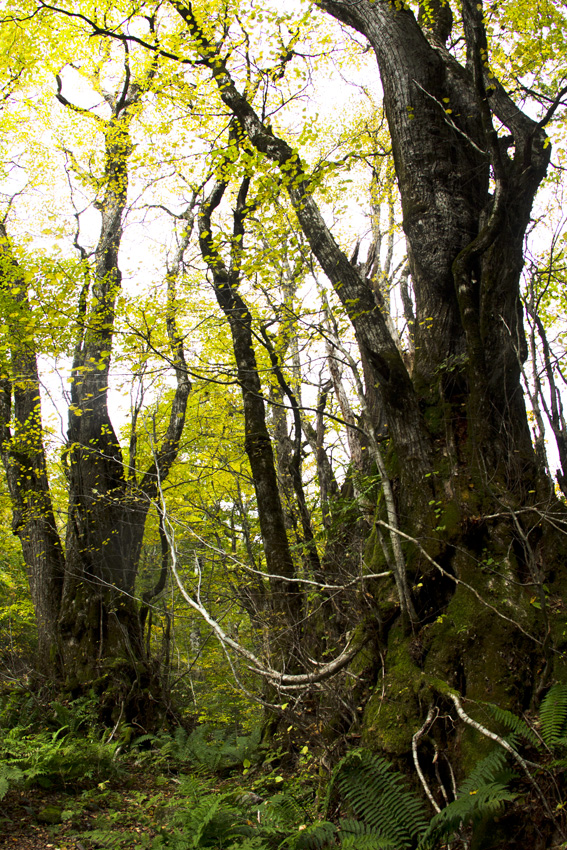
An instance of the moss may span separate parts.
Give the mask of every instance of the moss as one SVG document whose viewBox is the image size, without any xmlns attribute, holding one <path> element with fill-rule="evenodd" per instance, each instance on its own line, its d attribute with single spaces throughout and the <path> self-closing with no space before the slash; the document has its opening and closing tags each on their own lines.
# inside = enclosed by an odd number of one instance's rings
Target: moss
<svg viewBox="0 0 567 850">
<path fill-rule="evenodd" d="M 388 579 L 372 580 L 368 581 L 368 587 L 379 607 L 380 619 L 387 622 L 399 609 L 399 602 L 394 577 Z M 389 569 L 382 547 L 378 539 L 376 528 L 373 528 L 369 536 L 364 553 L 364 562 L 372 573 L 380 573 Z"/>
<path fill-rule="evenodd" d="M 444 405 L 440 402 L 435 404 L 427 406 L 424 412 L 424 418 L 429 432 L 433 438 L 443 436 L 445 432 L 445 423 L 447 411 Z"/>
<path fill-rule="evenodd" d="M 508 553 L 506 558 L 500 556 L 492 547 L 495 562 L 486 567 L 469 557 L 455 558 L 453 565 L 462 579 L 475 589 L 481 598 L 477 598 L 472 590 L 462 584 L 458 585 L 444 613 L 421 630 L 423 647 L 425 680 L 440 694 L 444 692 L 439 682 L 461 694 L 467 701 L 466 710 L 471 717 L 489 728 L 494 728 L 493 720 L 481 703 L 489 702 L 517 713 L 529 705 L 541 660 L 539 646 L 525 633 L 538 634 L 539 613 L 530 603 L 530 593 L 516 583 L 507 579 L 517 571 Z M 493 742 L 469 726 L 460 723 L 455 744 L 460 769 L 466 773 L 494 747 Z M 508 619 L 498 616 L 498 611 Z"/>
<path fill-rule="evenodd" d="M 364 554 L 364 561 L 368 566 L 372 572 L 379 572 L 385 569 L 386 564 L 384 554 L 379 542 L 376 528 L 372 528 L 365 547 Z"/>
<path fill-rule="evenodd" d="M 389 637 L 387 658 L 388 660 L 382 692 L 382 682 L 378 687 L 378 692 L 371 696 L 366 706 L 363 721 L 363 743 L 371 749 L 381 751 L 391 755 L 402 755 L 411 749 L 412 736 L 422 723 L 422 705 L 428 686 L 425 675 L 414 663 L 410 654 L 411 639 L 402 636 L 400 627 L 396 626 L 392 630 Z"/>
<path fill-rule="evenodd" d="M 439 517 L 438 524 L 442 532 L 444 537 L 450 539 L 458 534 L 462 526 L 462 513 L 460 507 L 453 501 L 445 504 Z"/>
<path fill-rule="evenodd" d="M 43 823 L 53 825 L 61 823 L 62 819 L 62 810 L 58 806 L 52 805 L 48 805 L 39 811 L 37 815 L 37 819 L 39 823 Z"/>
<path fill-rule="evenodd" d="M 375 646 L 371 642 L 367 640 L 367 627 L 364 623 L 357 626 L 351 639 L 351 647 L 361 646 L 360 650 L 349 665 L 349 670 L 357 677 L 361 676 L 370 668 L 374 669 L 376 666 L 376 651 Z"/>
<path fill-rule="evenodd" d="M 448 695 L 451 693 L 456 693 L 454 689 L 449 686 L 444 680 L 438 679 L 428 677 L 427 681 L 428 681 L 429 686 L 434 693 L 442 695 Z"/>
</svg>

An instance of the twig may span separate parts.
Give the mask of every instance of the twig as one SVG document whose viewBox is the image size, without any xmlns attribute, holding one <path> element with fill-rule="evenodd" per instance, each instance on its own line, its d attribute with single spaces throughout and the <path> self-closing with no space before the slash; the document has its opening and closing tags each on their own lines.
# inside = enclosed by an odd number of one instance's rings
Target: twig
<svg viewBox="0 0 567 850">
<path fill-rule="evenodd" d="M 418 757 L 417 746 L 419 740 L 425 732 L 428 727 L 432 722 L 435 709 L 432 704 L 429 708 L 427 716 L 422 726 L 412 737 L 412 752 L 414 764 L 419 778 L 426 794 L 436 812 L 440 813 L 441 809 L 435 800 L 420 766 Z"/>
<path fill-rule="evenodd" d="M 454 704 L 458 715 L 465 723 L 478 731 L 485 736 L 493 740 L 506 750 L 521 767 L 542 802 L 553 823 L 557 823 L 557 819 L 541 789 L 529 770 L 528 764 L 520 755 L 505 739 L 493 732 L 492 732 L 469 716 L 462 707 L 459 697 L 453 691 L 449 691 L 448 695 Z M 564 832 L 558 824 L 558 829 L 564 839 L 565 837 Z"/>
</svg>

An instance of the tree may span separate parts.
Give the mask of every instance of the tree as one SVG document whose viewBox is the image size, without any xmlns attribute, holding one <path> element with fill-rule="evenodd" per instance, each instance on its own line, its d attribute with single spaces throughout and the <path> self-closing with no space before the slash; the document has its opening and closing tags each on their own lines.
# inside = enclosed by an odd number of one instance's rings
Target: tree
<svg viewBox="0 0 567 850">
<path fill-rule="evenodd" d="M 179 450 L 190 383 L 185 366 L 183 345 L 175 321 L 175 289 L 192 226 L 191 204 L 184 218 L 179 250 L 167 273 L 166 323 L 177 387 L 162 440 L 145 472 L 137 472 L 134 440 L 130 441 L 131 455 L 127 466 L 108 411 L 108 390 L 117 301 L 122 280 L 118 260 L 128 185 L 128 160 L 132 150 L 130 128 L 156 70 L 152 60 L 139 79 L 133 78 L 129 56 L 125 49 L 123 79 L 115 94 L 102 91 L 107 107 L 107 118 L 72 103 L 64 96 L 62 80 L 57 75 L 57 99 L 67 109 L 97 123 L 104 140 L 104 173 L 97 179 L 85 177 L 74 155 L 69 151 L 73 172 L 95 184 L 101 229 L 92 259 L 74 238 L 82 259 L 74 283 L 79 286 L 73 361 L 70 384 L 69 425 L 63 459 L 69 492 L 64 546 L 55 517 L 47 470 L 34 323 L 28 296 L 29 278 L 16 257 L 2 222 L 2 293 L 8 304 L 11 342 L 2 385 L 2 457 L 14 509 L 13 528 L 21 541 L 38 624 L 38 665 L 42 673 L 64 679 L 68 687 L 79 689 L 97 680 L 106 687 L 109 707 L 114 702 L 126 716 L 147 712 L 156 701 L 154 677 L 145 655 L 140 621 L 134 593 L 146 517 L 158 493 L 158 480 L 165 480 Z M 112 667 L 113 696 L 108 689 L 109 663 Z"/>
<path fill-rule="evenodd" d="M 376 53 L 381 73 L 415 296 L 415 358 L 410 376 L 369 283 L 333 240 L 312 196 L 311 180 L 297 152 L 270 128 L 235 84 L 229 68 L 191 4 L 173 4 L 186 24 L 201 62 L 209 67 L 222 99 L 255 149 L 277 163 L 302 230 L 351 319 L 371 383 L 378 387 L 391 441 L 390 469 L 395 469 L 398 527 L 377 514 L 376 524 L 406 543 L 406 559 L 396 565 L 398 589 L 413 583 L 413 600 L 399 595 L 401 620 L 391 625 L 388 641 L 392 662 L 386 665 L 387 688 L 395 696 L 407 689 L 410 693 L 395 709 L 369 703 L 367 718 L 377 711 L 374 733 L 388 751 L 402 753 L 410 740 L 391 729 L 400 710 L 417 721 L 423 674 L 442 679 L 474 700 L 489 697 L 503 704 L 527 706 L 553 675 L 561 675 L 561 638 L 545 594 L 560 598 L 564 580 L 562 535 L 553 529 L 553 522 L 563 523 L 563 511 L 533 452 L 520 382 L 520 364 L 526 358 L 520 297 L 523 244 L 536 192 L 547 172 L 551 147 L 543 129 L 561 104 L 562 90 L 537 122 L 516 106 L 487 63 L 488 47 L 481 6 L 464 3 L 461 23 L 467 49 L 462 64 L 446 45 L 452 26 L 449 6 L 424 5 L 420 24 L 409 9 L 386 4 L 321 2 L 320 7 L 363 35 Z M 413 663 L 410 648 L 419 643 L 419 664 Z M 534 659 L 538 659 L 539 676 L 533 675 Z"/>
<path fill-rule="evenodd" d="M 338 247 L 315 204 L 308 176 L 297 153 L 266 124 L 236 87 L 227 65 L 200 25 L 198 14 L 190 5 L 175 5 L 194 39 L 196 51 L 210 68 L 222 98 L 253 145 L 278 165 L 301 227 L 351 319 L 371 381 L 378 387 L 397 461 L 398 505 L 401 527 L 410 538 L 428 539 L 412 552 L 412 574 L 428 573 L 418 620 L 447 602 L 448 584 L 423 561 L 423 552 L 445 564 L 441 573 L 450 582 L 471 575 L 482 585 L 478 564 L 484 552 L 515 552 L 507 567 L 518 580 L 526 566 L 532 583 L 543 580 L 535 568 L 535 550 L 550 548 L 546 572 L 556 570 L 557 542 L 546 542 L 555 536 L 540 520 L 547 509 L 562 512 L 534 457 L 520 383 L 520 361 L 525 357 L 519 291 L 523 242 L 536 192 L 546 172 L 551 150 L 543 129 L 561 103 L 562 91 L 538 123 L 517 107 L 487 66 L 487 41 L 480 8 L 464 6 L 462 24 L 467 46 L 464 66 L 444 47 L 451 30 L 446 9 L 424 9 L 421 27 L 410 10 L 363 2 L 358 5 L 322 3 L 321 7 L 365 35 L 376 53 L 381 73 L 415 294 L 415 359 L 410 376 L 368 282 Z M 503 685 L 509 675 L 495 656 L 494 681 Z M 488 629 L 484 649 L 488 657 L 500 654 Z M 493 126 L 496 115 L 510 135 L 499 136 Z M 533 510 L 525 528 L 518 512 Z M 529 618 L 529 601 L 517 602 Z M 484 669 L 476 686 L 485 691 Z M 473 669 L 467 677 L 469 692 L 475 679 Z M 501 575 L 503 597 L 507 594 L 507 578 Z M 407 626 L 416 618 L 405 611 Z M 535 646 L 546 642 L 535 635 Z"/>
<path fill-rule="evenodd" d="M 227 646 L 284 693 L 317 686 L 354 658 L 371 683 L 383 665 L 383 689 L 366 700 L 361 725 L 365 743 L 400 759 L 410 753 L 426 718 L 434 744 L 465 767 L 475 760 L 483 729 L 462 719 L 460 696 L 472 701 L 471 715 L 482 717 L 484 700 L 515 711 L 529 709 L 554 680 L 564 680 L 565 509 L 533 446 L 520 378 L 527 351 L 521 295 L 524 244 L 535 198 L 548 170 L 552 147 L 545 130 L 565 107 L 561 73 L 551 69 L 535 92 L 520 79 L 513 83 L 532 99 L 529 108 L 510 95 L 513 79 L 496 67 L 499 57 L 487 34 L 508 22 L 509 7 L 484 14 L 481 5 L 464 0 L 460 11 L 446 3 L 424 0 L 419 9 L 385 2 L 320 0 L 318 22 L 334 19 L 353 32 L 377 57 L 408 256 L 400 259 L 400 291 L 408 326 L 404 334 L 395 330 L 387 288 L 376 257 L 382 235 L 376 228 L 365 260 L 361 244 L 349 258 L 322 213 L 332 173 L 361 159 L 359 134 L 341 162 L 315 162 L 306 128 L 296 135 L 277 120 L 291 90 L 286 88 L 290 67 L 301 57 L 301 41 L 309 13 L 273 13 L 274 32 L 260 35 L 245 4 L 172 2 L 159 8 L 129 9 L 121 21 L 108 9 L 75 9 L 37 2 L 36 14 L 79 20 L 94 36 L 145 52 L 168 71 L 170 91 L 179 91 L 179 105 L 220 117 L 218 135 L 198 200 L 200 251 L 221 310 L 229 325 L 236 367 L 230 366 L 243 393 L 245 439 L 267 567 L 263 588 L 279 594 L 277 610 L 289 618 L 293 651 L 278 665 L 237 644 L 187 591 L 186 598 Z M 261 234 L 275 208 L 287 204 L 286 211 L 314 259 L 303 254 L 304 267 L 316 275 L 315 259 L 333 288 L 332 304 L 322 308 L 316 341 L 327 367 L 312 421 L 294 393 L 294 376 L 269 330 L 274 314 L 260 284 L 267 255 Z M 324 418 L 331 387 L 337 397 L 331 412 L 351 436 L 352 462 L 340 495 L 336 474 L 324 444 Z M 311 445 L 324 504 L 322 557 L 309 535 L 318 522 L 307 515 L 301 451 Z M 284 494 L 302 519 L 302 558 L 290 546 L 272 441 L 281 472 L 290 432 L 296 442 L 285 463 L 296 479 Z M 336 611 L 339 622 L 364 623 L 334 663 L 323 653 L 337 648 L 337 633 L 313 614 L 319 606 Z M 289 406 L 295 431 L 280 417 L 275 441 L 270 434 L 264 399 Z M 75 441 L 91 477 L 98 474 L 86 431 Z M 361 594 L 346 592 L 351 582 L 367 582 L 357 567 L 364 561 L 372 577 Z M 341 309 L 348 317 L 359 352 L 356 356 L 337 317 Z M 434 719 L 436 706 L 460 725 L 458 734 Z M 274 38 L 273 62 L 258 59 L 263 38 Z M 335 714 L 330 737 L 346 730 L 353 719 Z M 173 559 L 176 553 L 163 492 L 161 509 Z M 389 153 L 375 148 L 368 157 L 376 184 L 376 159 Z M 352 545 L 354 526 L 365 537 L 363 553 Z M 130 501 L 124 511 L 128 522 L 140 507 Z M 556 401 L 556 426 L 563 437 L 561 405 Z M 316 604 L 299 587 L 318 587 Z M 279 394 L 272 393 L 263 371 L 279 384 Z M 342 684 L 349 700 L 364 693 Z M 288 672 L 302 658 L 309 670 Z M 334 40 L 347 40 L 346 30 L 334 30 Z M 186 73 L 185 88 L 170 81 Z M 547 363 L 545 338 L 535 320 Z M 542 105 L 538 118 L 532 117 L 534 103 Z M 316 645 L 325 648 L 312 665 Z"/>
</svg>

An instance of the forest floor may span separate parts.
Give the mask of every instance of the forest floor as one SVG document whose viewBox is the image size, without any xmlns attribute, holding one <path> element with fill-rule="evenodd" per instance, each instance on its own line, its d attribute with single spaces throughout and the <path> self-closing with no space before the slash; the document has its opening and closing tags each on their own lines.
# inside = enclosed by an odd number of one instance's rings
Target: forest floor
<svg viewBox="0 0 567 850">
<path fill-rule="evenodd" d="M 0 847 L 12 850 L 94 850 L 101 848 L 123 848 L 131 850 L 148 846 L 162 820 L 167 805 L 176 794 L 178 779 L 154 775 L 147 765 L 142 768 L 133 766 L 125 776 L 87 786 L 57 791 L 35 787 L 24 790 L 10 790 L 0 803 Z"/>
</svg>

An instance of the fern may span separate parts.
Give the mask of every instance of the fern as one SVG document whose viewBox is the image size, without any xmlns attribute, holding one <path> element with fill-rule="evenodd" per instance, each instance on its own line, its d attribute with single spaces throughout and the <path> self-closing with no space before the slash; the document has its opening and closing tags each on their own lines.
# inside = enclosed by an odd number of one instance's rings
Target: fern
<svg viewBox="0 0 567 850">
<path fill-rule="evenodd" d="M 360 836 L 355 836 L 349 835 L 341 837 L 341 842 L 340 847 L 344 850 L 397 850 L 397 845 L 388 839 L 381 838 L 375 833 L 370 833 Z"/>
<path fill-rule="evenodd" d="M 489 711 L 497 722 L 506 729 L 525 740 L 536 747 L 539 745 L 538 739 L 532 728 L 523 720 L 510 711 L 503 709 L 498 706 L 491 703 L 482 703 Z"/>
<path fill-rule="evenodd" d="M 264 837 L 257 835 L 258 836 L 247 837 L 241 842 L 234 843 L 227 847 L 227 850 L 272 850 L 273 845 L 266 843 Z"/>
<path fill-rule="evenodd" d="M 517 775 L 507 768 L 507 752 L 498 747 L 476 765 L 474 769 L 459 787 L 456 799 L 433 817 L 417 849 L 438 848 L 441 837 L 447 839 L 464 828 L 471 826 L 487 818 L 493 818 L 502 812 L 506 803 L 514 800 L 517 795 L 510 791 L 509 784 Z"/>
<path fill-rule="evenodd" d="M 25 775 L 23 771 L 14 765 L 0 762 L 0 801 L 4 798 L 10 787 L 21 782 Z"/>
<path fill-rule="evenodd" d="M 241 765 L 245 759 L 252 761 L 261 743 L 262 730 L 261 726 L 256 726 L 249 735 L 241 736 L 237 736 L 234 743 L 230 741 L 225 741 L 220 748 L 219 755 L 219 760 L 222 767 L 227 768 Z"/>
<path fill-rule="evenodd" d="M 269 824 L 280 827 L 292 827 L 301 824 L 305 817 L 305 812 L 303 808 L 293 796 L 289 794 L 279 793 L 264 801 L 261 805 L 259 810 L 262 823 Z"/>
<path fill-rule="evenodd" d="M 400 848 L 411 846 L 426 829 L 426 818 L 421 801 L 413 794 L 406 790 L 399 775 L 391 771 L 391 766 L 383 759 L 363 750 L 357 750 L 348 754 L 336 767 L 331 778 L 326 800 L 327 807 L 334 787 L 338 786 L 342 796 L 357 817 L 375 832 L 378 837 L 389 840 Z"/>
<path fill-rule="evenodd" d="M 245 759 L 252 760 L 259 746 L 261 738 L 261 728 L 254 729 L 250 735 L 233 737 L 227 740 L 226 732 L 222 730 L 212 730 L 206 725 L 196 727 L 189 735 L 181 726 L 176 730 L 173 741 L 166 747 L 176 760 L 183 762 L 189 762 L 199 769 L 212 772 L 234 768 L 242 764 Z"/>
<path fill-rule="evenodd" d="M 489 783 L 476 790 L 460 796 L 433 817 L 427 830 L 418 846 L 418 850 L 426 850 L 426 848 L 437 848 L 441 838 L 447 839 L 457 832 L 470 825 L 474 826 L 478 822 L 488 817 L 493 818 L 502 812 L 505 803 L 513 801 L 517 795 L 511 792 L 507 786 L 499 783 Z"/>
<path fill-rule="evenodd" d="M 565 736 L 567 732 L 567 685 L 558 683 L 552 686 L 541 703 L 539 715 L 540 717 L 542 738 L 547 746 L 552 747 L 563 744 L 562 740 Z"/>
<path fill-rule="evenodd" d="M 485 758 L 478 762 L 473 770 L 461 784 L 458 789 L 457 796 L 470 794 L 477 791 L 479 787 L 487 784 L 496 783 L 504 784 L 517 775 L 506 769 L 508 758 L 507 752 L 500 747 L 495 747 Z"/>
<path fill-rule="evenodd" d="M 178 810 L 173 817 L 174 830 L 162 829 L 161 833 L 152 843 L 151 848 L 167 847 L 176 850 L 200 850 L 200 848 L 214 848 L 220 850 L 236 843 L 237 847 L 243 840 L 253 836 L 257 825 L 247 818 L 247 811 L 232 804 L 233 793 L 226 794 L 211 794 L 203 797 L 191 807 Z"/>
<path fill-rule="evenodd" d="M 316 823 L 308 825 L 301 825 L 297 831 L 292 835 L 286 838 L 278 846 L 278 850 L 323 850 L 335 846 L 334 838 L 336 831 L 336 827 L 330 823 L 325 821 L 321 821 Z"/>
<path fill-rule="evenodd" d="M 66 785 L 97 777 L 102 774 L 106 776 L 116 772 L 117 766 L 114 760 L 119 745 L 115 743 L 106 744 L 83 738 L 74 738 L 63 728 L 54 733 L 27 734 L 27 730 L 17 727 L 7 733 L 0 747 L 0 753 L 7 766 L 18 768 L 22 773 L 26 785 L 37 784 L 47 787 L 55 785 Z"/>
<path fill-rule="evenodd" d="M 188 798 L 195 803 L 199 801 L 203 796 L 204 782 L 202 778 L 198 778 L 195 776 L 182 774 L 179 778 L 179 792 L 184 796 Z"/>
<path fill-rule="evenodd" d="M 140 745 L 151 743 L 149 744 L 154 744 L 159 743 L 159 739 L 155 735 L 150 733 L 148 733 L 138 736 L 133 740 L 131 744 L 132 748 L 142 746 Z"/>
<path fill-rule="evenodd" d="M 214 796 L 205 798 L 193 814 L 191 819 L 197 828 L 192 836 L 194 847 L 204 846 L 201 843 L 208 829 L 214 822 L 223 799 L 219 794 Z M 218 832 L 218 824 L 214 824 L 217 828 Z"/>
<path fill-rule="evenodd" d="M 346 850 L 397 850 L 397 845 L 389 839 L 380 837 L 377 832 L 361 822 L 353 819 L 341 819 L 339 834 L 341 843 L 340 846 Z"/>
</svg>

